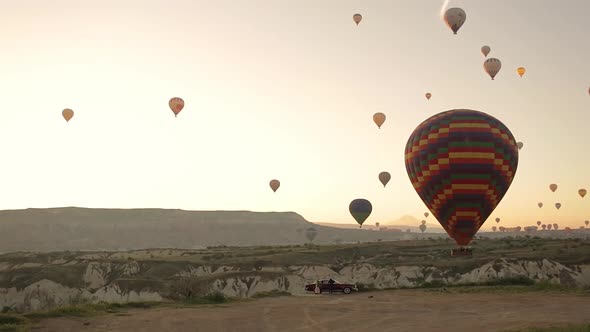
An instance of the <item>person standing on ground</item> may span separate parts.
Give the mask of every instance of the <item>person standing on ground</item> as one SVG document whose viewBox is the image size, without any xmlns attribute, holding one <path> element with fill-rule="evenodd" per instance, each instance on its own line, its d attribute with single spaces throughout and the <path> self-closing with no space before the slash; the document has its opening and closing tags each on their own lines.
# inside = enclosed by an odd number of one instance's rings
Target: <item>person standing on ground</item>
<svg viewBox="0 0 590 332">
<path fill-rule="evenodd" d="M 329 284 L 330 294 L 332 294 L 333 290 L 333 286 L 335 282 L 331 277 L 328 282 Z"/>
<path fill-rule="evenodd" d="M 319 280 L 316 280 L 314 292 L 316 294 L 320 294 L 321 290 L 320 292 L 320 284 Z"/>
</svg>

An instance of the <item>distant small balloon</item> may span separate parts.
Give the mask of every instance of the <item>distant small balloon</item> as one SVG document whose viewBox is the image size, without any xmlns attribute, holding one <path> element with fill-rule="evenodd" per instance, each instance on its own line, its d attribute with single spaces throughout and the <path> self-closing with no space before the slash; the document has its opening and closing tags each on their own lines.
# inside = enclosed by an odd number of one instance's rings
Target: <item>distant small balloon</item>
<svg viewBox="0 0 590 332">
<path fill-rule="evenodd" d="M 466 14 L 464 10 L 460 8 L 448 8 L 444 14 L 444 20 L 448 27 L 452 30 L 455 35 L 458 31 L 466 21 Z"/>
<path fill-rule="evenodd" d="M 499 223 L 501 219 L 499 218 L 495 218 L 495 220 L 498 224 Z"/>
<path fill-rule="evenodd" d="M 549 187 L 552 192 L 555 192 L 557 190 L 558 186 L 557 184 L 551 184 Z"/>
<path fill-rule="evenodd" d="M 583 199 L 584 197 L 587 193 L 587 190 L 583 188 L 582 188 L 578 190 L 578 193 Z"/>
<path fill-rule="evenodd" d="M 540 202 L 537 204 L 539 208 L 542 208 L 543 207 L 543 203 L 541 202 Z"/>
<path fill-rule="evenodd" d="M 273 192 L 276 192 L 277 190 L 280 186 L 280 181 L 275 179 L 274 179 L 269 182 L 269 184 Z"/>
<path fill-rule="evenodd" d="M 492 49 L 488 46 L 482 46 L 481 51 L 484 56 L 487 57 L 487 56 L 491 50 Z"/>
<path fill-rule="evenodd" d="M 423 224 L 419 226 L 420 231 L 423 233 L 424 233 L 427 228 L 428 227 L 424 224 Z"/>
<path fill-rule="evenodd" d="M 425 96 L 427 99 L 427 100 L 431 100 L 430 99 L 432 95 L 431 93 L 426 93 Z"/>
<path fill-rule="evenodd" d="M 73 110 L 67 108 L 63 110 L 62 113 L 63 118 L 68 122 L 71 120 L 74 114 Z"/>
<path fill-rule="evenodd" d="M 541 221 L 537 221 L 537 225 L 539 226 L 543 223 Z"/>
<path fill-rule="evenodd" d="M 525 74 L 526 70 L 524 67 L 519 67 L 518 69 L 517 67 L 517 72 L 521 78 L 524 74 Z"/>
<path fill-rule="evenodd" d="M 429 214 L 428 212 L 425 212 L 424 215 L 426 218 L 430 215 Z"/>
<path fill-rule="evenodd" d="M 184 107 L 184 102 L 182 98 L 174 97 L 169 100 L 169 106 L 175 115 L 176 118 L 177 116 Z"/>
<path fill-rule="evenodd" d="M 357 25 L 361 22 L 362 18 L 362 15 L 357 13 L 353 15 L 353 20 L 356 24 Z"/>
<path fill-rule="evenodd" d="M 517 146 L 519 150 L 523 148 L 522 147 L 524 146 L 524 143 L 522 142 L 517 142 Z"/>
<path fill-rule="evenodd" d="M 369 217 L 372 211 L 372 205 L 369 201 L 365 199 L 360 198 L 352 201 L 349 206 L 349 211 L 353 217 L 357 222 L 361 226 L 358 228 L 362 227 L 363 222 Z"/>
<path fill-rule="evenodd" d="M 486 60 L 485 61 L 483 66 L 485 71 L 491 78 L 493 80 L 500 70 L 501 68 L 501 61 L 498 59 L 494 58 L 490 58 Z"/>
<path fill-rule="evenodd" d="M 375 123 L 378 126 L 379 130 L 380 128 L 383 124 L 385 122 L 386 118 L 385 114 L 378 112 L 373 115 L 373 119 Z"/>
<path fill-rule="evenodd" d="M 559 210 L 561 206 L 561 203 L 555 203 L 555 207 Z"/>
<path fill-rule="evenodd" d="M 590 222 L 589 220 L 586 220 L 585 223 L 586 226 L 588 226 Z"/>
<path fill-rule="evenodd" d="M 381 225 L 379 224 L 381 223 L 377 222 L 375 224 L 377 228 Z"/>
<path fill-rule="evenodd" d="M 422 220 L 421 223 L 423 225 L 427 224 L 426 223 L 426 220 Z"/>
<path fill-rule="evenodd" d="M 390 181 L 391 177 L 390 173 L 386 172 L 381 172 L 378 176 L 378 177 L 380 181 L 383 185 L 385 188 L 386 186 L 386 184 Z"/>
<path fill-rule="evenodd" d="M 492 228 L 493 232 L 496 232 L 497 228 L 498 227 L 494 226 Z"/>
</svg>

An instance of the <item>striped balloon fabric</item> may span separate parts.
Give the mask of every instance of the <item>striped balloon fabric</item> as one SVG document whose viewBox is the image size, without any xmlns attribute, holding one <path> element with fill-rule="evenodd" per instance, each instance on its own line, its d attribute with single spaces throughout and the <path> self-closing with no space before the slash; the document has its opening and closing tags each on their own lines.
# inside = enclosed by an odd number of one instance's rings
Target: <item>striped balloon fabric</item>
<svg viewBox="0 0 590 332">
<path fill-rule="evenodd" d="M 461 246 L 466 246 L 493 211 L 506 193 L 514 177 L 518 163 L 518 151 L 517 142 L 507 127 L 497 119 L 483 112 L 464 109 L 456 109 L 434 115 L 419 125 L 409 137 L 405 150 L 405 164 L 408 175 L 417 193 L 450 236 Z"/>
</svg>

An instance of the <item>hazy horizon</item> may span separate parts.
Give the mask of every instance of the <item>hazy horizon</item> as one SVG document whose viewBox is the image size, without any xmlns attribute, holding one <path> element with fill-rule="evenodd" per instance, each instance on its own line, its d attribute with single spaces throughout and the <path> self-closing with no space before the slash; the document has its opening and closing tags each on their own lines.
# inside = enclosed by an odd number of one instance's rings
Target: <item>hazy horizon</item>
<svg viewBox="0 0 590 332">
<path fill-rule="evenodd" d="M 372 201 L 374 211 L 365 223 L 387 222 L 408 214 L 420 220 L 427 209 L 413 189 L 404 167 L 404 146 L 414 128 L 430 116 L 449 109 L 468 108 L 485 112 L 501 120 L 524 146 L 520 151 L 518 169 L 510 189 L 482 228 L 491 229 L 497 216 L 505 227 L 534 225 L 536 221 L 578 228 L 590 215 L 590 197 L 580 198 L 576 190 L 590 187 L 587 133 L 590 116 L 590 71 L 589 60 L 590 1 L 561 4 L 549 0 L 496 1 L 492 2 L 448 1 L 448 7 L 462 7 L 468 19 L 455 36 L 439 17 L 444 0 L 404 1 L 252 1 L 247 4 L 227 0 L 211 1 L 111 0 L 96 2 L 26 0 L 3 4 L 0 41 L 4 47 L 1 57 L 0 135 L 4 161 L 0 177 L 4 194 L 0 209 L 15 209 L 75 206 L 97 208 L 158 208 L 202 210 L 295 211 L 311 222 L 356 223 L 347 210 L 351 200 L 361 197 Z M 503 67 L 493 82 L 483 70 L 482 45 L 491 46 L 490 56 L 501 59 Z M 176 119 L 168 106 L 168 99 L 179 96 L 187 103 Z M 381 130 L 371 121 L 374 112 L 383 112 L 388 117 Z M 376 176 L 382 171 L 391 172 L 391 180 L 385 189 Z M 69 124 L 61 116 L 64 107 L 76 112 Z M 274 177 L 282 182 L 275 194 L 268 186 Z M 357 27 L 351 16 L 358 12 L 364 17 Z M 521 65 L 528 70 L 521 79 L 515 69 Z M 548 189 L 551 182 L 560 185 L 554 194 Z M 429 102 L 423 95 L 432 92 Z M 560 211 L 552 205 L 562 203 Z"/>
</svg>

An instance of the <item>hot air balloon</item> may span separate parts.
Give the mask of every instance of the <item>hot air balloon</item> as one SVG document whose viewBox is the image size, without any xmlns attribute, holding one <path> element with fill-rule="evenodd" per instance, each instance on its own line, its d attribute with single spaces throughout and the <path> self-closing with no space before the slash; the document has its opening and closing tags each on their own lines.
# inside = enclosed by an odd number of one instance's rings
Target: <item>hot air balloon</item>
<svg viewBox="0 0 590 332">
<path fill-rule="evenodd" d="M 559 224 L 555 223 L 554 222 L 553 227 L 554 230 L 558 230 L 558 225 Z"/>
<path fill-rule="evenodd" d="M 427 100 L 431 100 L 430 99 L 432 95 L 431 93 L 426 93 L 425 96 Z"/>
<path fill-rule="evenodd" d="M 383 124 L 385 122 L 386 118 L 385 114 L 378 112 L 373 115 L 373 120 L 378 127 L 380 130 L 380 128 Z"/>
<path fill-rule="evenodd" d="M 542 221 L 541 223 L 541 221 L 537 221 L 537 225 L 540 226 L 541 226 Z"/>
<path fill-rule="evenodd" d="M 464 10 L 460 8 L 448 8 L 444 14 L 444 20 L 448 27 L 452 30 L 455 35 L 457 32 L 466 21 L 466 14 Z"/>
<path fill-rule="evenodd" d="M 556 191 L 558 187 L 557 184 L 551 184 L 549 187 L 552 192 L 555 192 Z"/>
<path fill-rule="evenodd" d="M 409 138 L 405 148 L 405 166 L 411 182 L 420 197 L 451 238 L 460 246 L 467 246 L 475 234 L 503 198 L 513 180 L 518 165 L 518 151 L 514 137 L 508 128 L 497 119 L 483 112 L 464 109 L 456 109 L 437 114 L 422 122 L 414 131 Z"/>
<path fill-rule="evenodd" d="M 169 102 L 169 106 L 175 115 L 176 118 L 177 116 L 184 107 L 184 102 L 182 98 L 174 97 L 175 98 L 171 98 Z"/>
<path fill-rule="evenodd" d="M 497 228 L 498 227 L 494 226 L 492 228 L 493 232 L 496 232 Z"/>
<path fill-rule="evenodd" d="M 507 229 L 505 227 L 501 226 L 500 225 L 499 229 L 502 233 L 503 232 Z"/>
<path fill-rule="evenodd" d="M 359 198 L 352 201 L 349 206 L 349 210 L 351 214 L 360 226 L 359 228 L 361 228 L 364 221 L 368 218 L 372 211 L 372 205 L 368 200 Z"/>
<path fill-rule="evenodd" d="M 379 227 L 380 223 L 378 222 L 375 223 L 375 224 L 377 228 Z"/>
<path fill-rule="evenodd" d="M 386 184 L 390 181 L 391 177 L 390 173 L 386 172 L 381 172 L 378 176 L 378 177 L 380 181 L 383 185 L 385 188 L 386 186 Z"/>
<path fill-rule="evenodd" d="M 63 110 L 62 113 L 63 118 L 68 122 L 70 121 L 74 114 L 73 110 L 67 108 Z"/>
<path fill-rule="evenodd" d="M 548 230 L 551 230 L 552 228 L 552 224 L 548 224 L 547 227 Z"/>
<path fill-rule="evenodd" d="M 357 25 L 361 22 L 362 18 L 362 15 L 357 13 L 353 15 L 353 20 L 356 24 Z"/>
<path fill-rule="evenodd" d="M 588 226 L 590 222 L 587 220 L 585 222 L 586 227 L 587 226 Z"/>
<path fill-rule="evenodd" d="M 483 65 L 485 72 L 491 77 L 492 81 L 501 69 L 501 61 L 498 59 L 494 58 L 490 58 L 486 60 L 485 61 Z"/>
<path fill-rule="evenodd" d="M 561 203 L 555 203 L 555 207 L 559 210 L 561 206 Z"/>
<path fill-rule="evenodd" d="M 422 233 L 424 233 L 427 227 L 425 224 L 423 224 L 419 226 L 419 228 Z"/>
<path fill-rule="evenodd" d="M 583 189 L 579 189 L 578 192 L 578 193 L 583 199 L 586 194 L 587 194 L 587 190 L 582 188 Z"/>
<path fill-rule="evenodd" d="M 427 218 L 429 215 L 429 213 L 427 212 L 424 213 L 425 218 Z"/>
<path fill-rule="evenodd" d="M 421 225 L 425 225 L 426 224 L 426 220 L 421 220 Z"/>
<path fill-rule="evenodd" d="M 523 142 L 519 142 L 518 141 L 517 146 L 519 150 L 522 149 L 523 145 L 524 146 Z"/>
<path fill-rule="evenodd" d="M 500 222 L 500 218 L 495 218 L 495 220 L 498 224 Z"/>
<path fill-rule="evenodd" d="M 518 69 L 517 67 L 517 72 L 520 77 L 521 77 L 525 74 L 526 70 L 524 67 L 519 67 Z"/>
<path fill-rule="evenodd" d="M 306 237 L 311 243 L 314 240 L 317 235 L 317 230 L 314 228 L 311 227 L 306 230 Z"/>
<path fill-rule="evenodd" d="M 537 204 L 539 208 L 542 208 L 543 204 L 544 203 L 540 202 Z"/>
<path fill-rule="evenodd" d="M 491 50 L 492 49 L 488 46 L 482 46 L 481 49 L 481 51 L 485 58 L 486 56 L 487 58 L 487 56 Z"/>
<path fill-rule="evenodd" d="M 273 192 L 276 192 L 277 190 L 280 186 L 280 181 L 275 179 L 274 179 L 269 182 L 269 184 Z"/>
<path fill-rule="evenodd" d="M 541 229 L 546 230 L 547 226 L 547 225 L 544 224 L 540 226 L 543 228 Z"/>
</svg>

